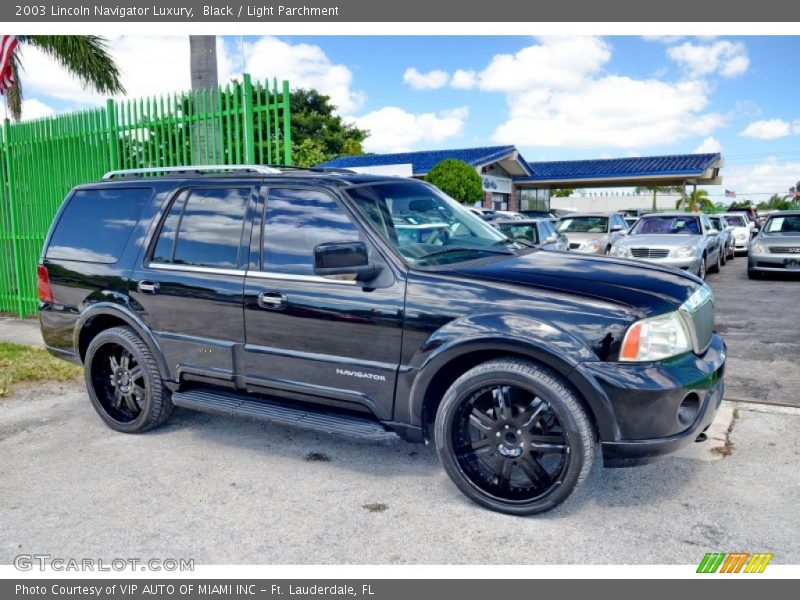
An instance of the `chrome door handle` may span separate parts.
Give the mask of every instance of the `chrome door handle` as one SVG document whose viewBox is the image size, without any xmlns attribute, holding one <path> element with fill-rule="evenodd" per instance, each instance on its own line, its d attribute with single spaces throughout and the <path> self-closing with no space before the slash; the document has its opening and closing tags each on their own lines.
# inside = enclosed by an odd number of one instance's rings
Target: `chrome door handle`
<svg viewBox="0 0 800 600">
<path fill-rule="evenodd" d="M 152 294 L 156 294 L 159 292 L 160 286 L 159 282 L 144 281 L 140 281 L 137 286 L 138 291 L 141 293 Z"/>
<path fill-rule="evenodd" d="M 266 290 L 259 293 L 257 299 L 258 305 L 262 308 L 270 310 L 280 310 L 286 307 L 288 303 L 288 299 L 285 294 L 275 291 L 266 291 Z"/>
</svg>

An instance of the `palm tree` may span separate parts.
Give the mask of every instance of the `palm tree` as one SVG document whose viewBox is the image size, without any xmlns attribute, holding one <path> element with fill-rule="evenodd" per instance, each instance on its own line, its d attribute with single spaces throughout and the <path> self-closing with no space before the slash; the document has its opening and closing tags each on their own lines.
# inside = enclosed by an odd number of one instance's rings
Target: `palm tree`
<svg viewBox="0 0 800 600">
<path fill-rule="evenodd" d="M 652 205 L 652 210 L 657 211 L 657 193 L 683 193 L 683 186 L 644 186 L 635 188 L 635 194 L 643 194 L 647 192 L 652 192 L 652 196 L 653 200 Z"/>
<path fill-rule="evenodd" d="M 713 203 L 710 199 L 707 189 L 700 189 L 692 192 L 687 196 L 679 198 L 676 204 L 676 209 L 680 209 L 684 205 L 688 204 L 688 210 L 694 210 L 697 206 L 704 212 L 714 212 L 715 208 Z"/>
<path fill-rule="evenodd" d="M 18 43 L 11 58 L 15 83 L 8 91 L 7 97 L 8 107 L 13 120 L 19 121 L 22 115 L 23 90 L 19 74 L 25 71 L 21 60 L 25 47 L 35 47 L 43 52 L 80 80 L 83 85 L 98 92 L 112 94 L 124 93 L 119 70 L 108 50 L 106 39 L 100 36 L 86 35 L 17 35 Z"/>
</svg>

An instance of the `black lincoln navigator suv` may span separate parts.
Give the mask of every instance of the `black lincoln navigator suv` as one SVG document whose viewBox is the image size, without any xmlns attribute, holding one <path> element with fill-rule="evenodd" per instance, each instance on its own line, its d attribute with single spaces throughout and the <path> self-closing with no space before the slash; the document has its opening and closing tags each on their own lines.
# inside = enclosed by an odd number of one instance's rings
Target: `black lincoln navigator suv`
<svg viewBox="0 0 800 600">
<path fill-rule="evenodd" d="M 51 353 L 83 365 L 89 396 L 100 417 L 115 431 L 140 433 L 167 421 L 175 406 L 258 419 L 376 441 L 397 435 L 410 441 L 434 443 L 448 475 L 467 497 L 493 510 L 520 515 L 542 512 L 562 503 L 588 475 L 598 448 L 607 467 L 647 463 L 694 440 L 710 425 L 723 396 L 724 342 L 714 331 L 714 296 L 702 280 L 678 270 L 607 257 L 538 250 L 516 243 L 426 182 L 340 171 L 249 166 L 214 166 L 111 172 L 101 181 L 76 187 L 65 200 L 45 242 L 38 273 L 42 334 Z"/>
</svg>

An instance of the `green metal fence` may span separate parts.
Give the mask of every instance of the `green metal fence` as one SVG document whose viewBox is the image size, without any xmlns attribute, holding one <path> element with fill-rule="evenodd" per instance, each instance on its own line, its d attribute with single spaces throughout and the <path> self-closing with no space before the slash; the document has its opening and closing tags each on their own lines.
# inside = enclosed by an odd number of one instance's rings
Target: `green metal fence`
<svg viewBox="0 0 800 600">
<path fill-rule="evenodd" d="M 68 191 L 76 185 L 99 179 L 105 172 L 116 169 L 203 164 L 291 164 L 291 131 L 288 81 L 253 82 L 248 74 L 242 80 L 214 90 L 191 92 L 134 100 L 108 100 L 105 108 L 65 114 L 16 124 L 5 121 L 0 149 L 0 311 L 29 316 L 37 312 L 36 265 L 50 223 Z"/>
</svg>

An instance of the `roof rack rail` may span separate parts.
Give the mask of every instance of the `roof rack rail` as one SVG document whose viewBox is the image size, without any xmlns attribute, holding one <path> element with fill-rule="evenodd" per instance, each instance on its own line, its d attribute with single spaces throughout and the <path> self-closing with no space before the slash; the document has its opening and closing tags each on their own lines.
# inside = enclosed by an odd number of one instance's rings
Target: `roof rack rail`
<svg viewBox="0 0 800 600">
<path fill-rule="evenodd" d="M 104 174 L 102 178 L 104 180 L 111 179 L 118 176 L 128 176 L 167 173 L 197 173 L 221 171 L 244 171 L 262 174 L 277 174 L 282 172 L 279 168 L 262 165 L 190 165 L 188 166 L 162 167 L 154 167 L 131 169 L 113 170 Z"/>
<path fill-rule="evenodd" d="M 336 167 L 325 167 L 319 166 L 303 167 L 292 165 L 272 164 L 268 164 L 264 166 L 276 168 L 282 170 L 300 170 L 325 173 L 341 173 L 356 174 L 357 172 L 351 169 Z"/>
</svg>

